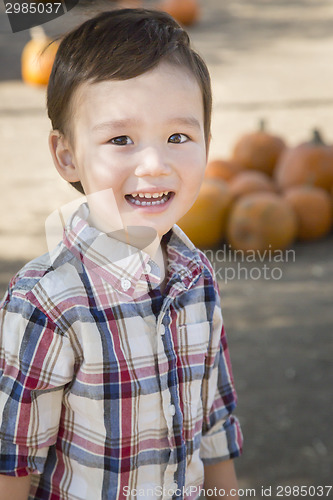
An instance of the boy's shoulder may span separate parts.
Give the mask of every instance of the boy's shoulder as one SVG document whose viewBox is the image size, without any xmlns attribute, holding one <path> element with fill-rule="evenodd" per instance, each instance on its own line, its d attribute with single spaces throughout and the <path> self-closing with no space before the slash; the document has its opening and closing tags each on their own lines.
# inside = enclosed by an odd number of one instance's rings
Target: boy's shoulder
<svg viewBox="0 0 333 500">
<path fill-rule="evenodd" d="M 56 250 L 51 253 L 47 252 L 29 261 L 15 274 L 10 283 L 11 287 L 24 292 L 24 290 L 30 290 L 40 281 L 50 274 L 55 277 L 70 258 L 69 254 L 60 242 Z M 57 251 L 57 257 L 55 257 L 55 251 Z"/>
<path fill-rule="evenodd" d="M 7 298 L 17 297 L 26 300 L 32 299 L 34 295 L 40 297 L 41 301 L 44 296 L 44 303 L 51 303 L 45 299 L 48 297 L 53 299 L 64 291 L 71 289 L 81 283 L 79 274 L 82 267 L 82 262 L 78 261 L 75 255 L 65 243 L 65 235 L 72 234 L 74 240 L 77 235 L 71 232 L 73 219 L 79 210 L 75 210 L 68 219 L 65 227 L 61 227 L 61 232 L 57 233 L 57 244 L 52 240 L 48 241 L 48 236 L 46 233 L 46 239 L 50 250 L 25 264 L 10 281 L 7 294 Z M 79 219 L 79 224 L 81 223 L 81 219 Z"/>
<path fill-rule="evenodd" d="M 62 242 L 58 246 L 52 253 L 46 253 L 26 263 L 11 279 L 6 293 L 0 304 L 0 308 L 5 307 L 10 303 L 10 309 L 19 311 L 24 308 L 37 307 L 46 314 L 51 304 L 55 304 L 55 298 L 79 282 L 79 277 L 74 267 L 70 262 L 73 257 L 64 246 Z"/>
</svg>

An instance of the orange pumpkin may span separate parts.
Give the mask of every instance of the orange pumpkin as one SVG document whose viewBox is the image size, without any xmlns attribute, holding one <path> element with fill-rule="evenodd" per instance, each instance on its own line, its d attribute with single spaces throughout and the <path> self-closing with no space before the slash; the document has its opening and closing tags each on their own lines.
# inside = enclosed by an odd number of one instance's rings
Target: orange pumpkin
<svg viewBox="0 0 333 500">
<path fill-rule="evenodd" d="M 318 239 L 328 234 L 331 230 L 333 221 L 332 202 L 330 195 L 324 190 L 320 188 L 309 186 L 297 186 L 287 190 L 284 194 L 285 199 L 293 206 L 298 218 L 298 238 L 301 240 L 313 240 Z"/>
<path fill-rule="evenodd" d="M 218 178 L 228 182 L 231 179 L 242 170 L 242 166 L 233 160 L 220 159 L 216 159 L 208 162 L 205 173 L 205 178 Z"/>
<path fill-rule="evenodd" d="M 297 219 L 293 209 L 284 199 L 275 193 L 261 192 L 246 195 L 241 197 L 234 203 L 229 216 L 227 228 L 227 238 L 230 244 L 233 248 L 245 251 L 252 250 L 260 253 L 270 250 L 282 250 L 291 245 L 296 238 L 297 230 Z"/>
<path fill-rule="evenodd" d="M 274 175 L 276 182 L 280 189 L 284 190 L 293 186 L 305 184 L 320 187 L 330 191 L 333 185 L 333 147 L 326 145 L 323 141 L 319 132 L 314 129 L 312 141 L 303 143 L 293 148 L 286 150 L 278 162 Z"/>
<path fill-rule="evenodd" d="M 39 26 L 30 29 L 30 31 L 32 38 L 24 47 L 21 58 L 21 64 L 22 78 L 26 83 L 34 85 L 47 85 L 57 50 L 59 45 L 57 42 L 51 43 L 53 41 L 48 37 L 47 37 L 43 29 Z"/>
<path fill-rule="evenodd" d="M 230 190 L 234 197 L 234 198 L 238 198 L 240 196 L 254 192 L 266 191 L 271 192 L 276 192 L 276 189 L 271 177 L 261 172 L 257 171 L 246 170 L 241 172 L 229 181 Z"/>
<path fill-rule="evenodd" d="M 158 6 L 159 9 L 164 11 L 171 15 L 175 20 L 181 24 L 189 26 L 197 22 L 200 16 L 200 12 L 198 2 L 197 0 L 163 0 Z"/>
<path fill-rule="evenodd" d="M 204 179 L 198 196 L 192 208 L 179 220 L 178 224 L 196 246 L 203 248 L 211 248 L 216 246 L 224 236 L 227 218 L 232 199 L 227 183 L 221 180 L 215 179 Z"/>
<path fill-rule="evenodd" d="M 268 133 L 265 129 L 265 122 L 261 120 L 259 130 L 255 132 L 243 135 L 236 143 L 233 150 L 233 159 L 241 164 L 245 169 L 258 170 L 268 175 L 272 175 L 276 164 L 281 154 L 285 150 L 286 145 L 283 139 L 277 136 Z"/>
</svg>

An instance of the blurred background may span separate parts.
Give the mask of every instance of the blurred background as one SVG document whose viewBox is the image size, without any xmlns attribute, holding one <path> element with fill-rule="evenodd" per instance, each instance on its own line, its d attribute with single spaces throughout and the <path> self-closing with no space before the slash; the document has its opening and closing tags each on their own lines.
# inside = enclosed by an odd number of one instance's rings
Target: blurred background
<svg viewBox="0 0 333 500">
<path fill-rule="evenodd" d="M 228 336 L 239 403 L 237 411 L 244 433 L 244 456 L 236 461 L 241 488 L 255 488 L 259 499 L 261 486 L 273 488 L 272 497 L 277 486 L 323 486 L 332 484 L 333 470 L 332 394 L 333 380 L 332 360 L 333 240 L 332 232 L 327 231 L 324 237 L 308 242 L 295 237 L 278 261 L 271 258 L 242 262 L 231 253 L 228 241 L 224 239 L 213 249 L 205 249 L 215 268 L 221 289 L 222 308 Z M 197 2 L 200 8 L 194 20 L 187 28 L 194 46 L 207 62 L 213 81 L 214 105 L 210 159 L 232 157 L 236 142 L 246 134 L 255 132 L 263 118 L 269 133 L 281 137 L 290 149 L 310 139 L 313 128 L 319 128 L 327 144 L 333 144 L 333 3 L 328 0 L 203 0 Z M 78 194 L 59 177 L 53 165 L 47 144 L 50 127 L 45 108 L 45 86 L 33 86 L 23 82 L 21 76 L 21 52 L 30 38 L 29 29 L 13 35 L 2 2 L 0 8 L 0 220 L 0 291 L 2 296 L 9 280 L 27 261 L 47 251 L 44 230 L 45 219 L 56 208 L 76 198 Z M 80 4 L 65 15 L 42 26 L 49 37 L 57 36 L 91 15 L 91 6 L 99 8 L 98 2 L 91 2 L 89 9 Z M 116 8 L 115 2 L 103 2 L 103 8 Z M 145 6 L 154 6 L 158 1 L 146 0 Z M 309 491 L 307 498 L 320 496 Z"/>
</svg>

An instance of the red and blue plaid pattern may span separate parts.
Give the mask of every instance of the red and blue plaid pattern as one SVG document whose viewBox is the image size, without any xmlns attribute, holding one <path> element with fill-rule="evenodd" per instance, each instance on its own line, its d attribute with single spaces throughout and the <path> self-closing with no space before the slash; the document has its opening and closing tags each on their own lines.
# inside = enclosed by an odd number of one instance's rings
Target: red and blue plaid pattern
<svg viewBox="0 0 333 500">
<path fill-rule="evenodd" d="M 196 494 L 186 488 L 203 484 L 203 465 L 238 456 L 241 452 L 242 436 L 238 421 L 232 414 L 236 404 L 229 354 L 221 315 L 219 293 L 211 265 L 203 253 L 196 249 L 177 225 L 162 238 L 168 253 L 168 281 L 163 296 L 157 286 L 159 279 L 159 269 L 145 252 L 135 250 L 89 226 L 86 221 L 89 209 L 83 204 L 66 225 L 63 241 L 51 255 L 47 254 L 27 264 L 13 279 L 1 304 L 0 359 L 0 473 L 21 476 L 32 473 L 31 499 L 61 499 L 196 498 Z"/>
</svg>

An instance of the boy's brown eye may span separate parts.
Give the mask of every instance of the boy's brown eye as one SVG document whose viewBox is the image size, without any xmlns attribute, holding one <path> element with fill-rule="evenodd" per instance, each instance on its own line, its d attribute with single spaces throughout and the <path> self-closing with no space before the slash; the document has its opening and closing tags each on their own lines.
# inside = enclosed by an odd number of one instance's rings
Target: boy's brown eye
<svg viewBox="0 0 333 500">
<path fill-rule="evenodd" d="M 128 136 L 124 135 L 123 136 L 119 136 L 111 139 L 109 142 L 116 145 L 121 146 L 130 145 L 128 144 L 133 144 L 133 142 Z"/>
<path fill-rule="evenodd" d="M 177 133 L 170 136 L 168 142 L 179 144 L 186 142 L 190 139 L 189 138 L 187 135 L 179 133 Z"/>
</svg>

